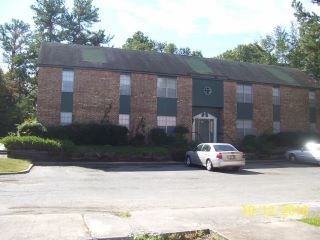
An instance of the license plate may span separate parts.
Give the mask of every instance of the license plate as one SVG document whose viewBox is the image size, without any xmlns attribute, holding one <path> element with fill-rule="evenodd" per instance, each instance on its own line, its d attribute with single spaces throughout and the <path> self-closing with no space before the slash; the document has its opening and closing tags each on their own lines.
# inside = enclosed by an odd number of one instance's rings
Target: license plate
<svg viewBox="0 0 320 240">
<path fill-rule="evenodd" d="M 233 160 L 236 159 L 236 156 L 234 155 L 230 155 L 226 158 L 229 160 Z"/>
</svg>

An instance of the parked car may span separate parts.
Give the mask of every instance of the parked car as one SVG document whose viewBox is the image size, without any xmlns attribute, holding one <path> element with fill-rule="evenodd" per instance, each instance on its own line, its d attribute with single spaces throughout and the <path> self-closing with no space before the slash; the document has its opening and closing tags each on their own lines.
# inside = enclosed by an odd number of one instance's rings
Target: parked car
<svg viewBox="0 0 320 240">
<path fill-rule="evenodd" d="M 196 165 L 204 166 L 208 171 L 212 171 L 215 168 L 225 168 L 229 167 L 236 171 L 238 171 L 241 167 L 245 165 L 245 161 L 244 154 L 236 149 L 233 145 L 226 143 L 200 143 L 194 150 L 186 152 L 185 160 L 187 166 Z"/>
<path fill-rule="evenodd" d="M 314 143 L 310 142 L 300 149 L 294 150 L 290 150 L 285 153 L 287 159 L 292 162 L 295 162 L 300 161 L 298 162 L 312 163 L 319 164 L 320 166 L 320 144 L 318 143 Z"/>
</svg>

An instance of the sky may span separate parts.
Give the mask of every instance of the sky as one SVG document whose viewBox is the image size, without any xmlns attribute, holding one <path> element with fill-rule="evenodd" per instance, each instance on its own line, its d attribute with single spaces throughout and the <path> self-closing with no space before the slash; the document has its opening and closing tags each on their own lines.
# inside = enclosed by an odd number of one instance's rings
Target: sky
<svg viewBox="0 0 320 240">
<path fill-rule="evenodd" d="M 109 45 L 121 48 L 127 38 L 132 36 L 137 31 L 141 31 L 150 38 L 154 40 L 163 42 L 174 43 L 179 47 L 189 47 L 193 50 L 200 50 L 204 57 L 213 57 L 233 48 L 240 44 L 246 44 L 251 43 L 272 32 L 275 27 L 279 25 L 289 28 L 290 22 L 295 20 L 293 8 L 291 6 L 292 0 L 266 0 L 262 1 L 252 0 L 93 0 L 93 5 L 99 8 L 99 14 L 101 22 L 94 25 L 94 29 L 104 29 L 107 33 L 115 36 Z M 20 19 L 28 23 L 34 28 L 33 17 L 33 12 L 30 8 L 31 4 L 35 4 L 35 0 L 16 0 L 4 1 L 0 1 L 0 24 L 11 21 L 12 18 Z M 311 0 L 300 0 L 307 11 L 313 11 L 320 15 L 320 6 L 311 3 Z M 66 5 L 70 10 L 74 0 L 66 0 Z M 2 57 L 0 57 L 0 62 L 3 62 Z"/>
</svg>

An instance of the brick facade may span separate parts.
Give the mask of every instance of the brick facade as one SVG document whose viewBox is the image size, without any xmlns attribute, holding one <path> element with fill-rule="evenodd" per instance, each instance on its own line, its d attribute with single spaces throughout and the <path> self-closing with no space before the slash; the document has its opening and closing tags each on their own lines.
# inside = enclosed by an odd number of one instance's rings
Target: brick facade
<svg viewBox="0 0 320 240">
<path fill-rule="evenodd" d="M 157 76 L 155 75 L 133 73 L 131 76 L 131 106 L 130 123 L 130 127 L 134 134 L 137 127 L 142 118 L 144 119 L 146 125 L 145 127 L 146 133 L 152 128 L 157 127 Z"/>
<path fill-rule="evenodd" d="M 182 125 L 188 128 L 189 132 L 188 137 L 187 135 L 188 140 L 191 140 L 192 134 L 192 78 L 188 77 L 178 77 L 177 80 L 177 98 L 178 96 L 177 103 L 177 125 Z"/>
<path fill-rule="evenodd" d="M 73 112 L 74 122 L 88 123 L 89 122 L 100 122 L 104 120 L 108 120 L 113 123 L 118 124 L 119 108 L 119 85 L 120 73 L 103 71 L 87 70 L 75 70 Z"/>
<path fill-rule="evenodd" d="M 108 120 L 113 123 L 118 124 L 119 118 L 119 95 L 120 73 L 116 72 L 81 69 L 75 69 L 73 100 L 73 122 L 79 122 L 83 123 L 92 122 L 100 122 L 104 120 Z M 147 134 L 150 129 L 157 126 L 157 75 L 153 74 L 131 73 L 131 98 L 130 129 L 132 134 L 136 134 L 136 129 L 143 117 L 145 124 L 145 133 Z M 62 68 L 57 68 L 41 67 L 39 71 L 37 114 L 38 120 L 45 125 L 60 125 Z M 280 115 L 281 131 L 308 131 L 310 126 L 309 123 L 309 106 L 308 95 L 309 89 L 286 86 L 280 86 Z M 253 134 L 259 135 L 265 132 L 271 132 L 273 128 L 273 120 L 272 85 L 264 84 L 252 84 L 253 90 Z M 237 143 L 237 130 L 236 126 L 237 118 L 237 102 L 236 95 L 237 83 L 234 81 L 224 81 L 224 100 L 219 131 L 222 132 L 222 140 L 226 142 Z M 188 139 L 191 140 L 192 132 L 192 93 L 193 85 L 191 77 L 183 76 L 178 76 L 177 81 L 177 125 L 183 125 L 189 129 Z M 317 108 L 317 128 L 320 129 L 320 90 L 316 90 Z"/>
<path fill-rule="evenodd" d="M 237 113 L 237 109 L 236 88 L 237 86 L 236 82 L 229 81 L 225 81 L 224 84 L 224 104 L 222 117 L 223 135 L 223 141 L 226 142 L 235 143 L 236 141 L 237 130 L 236 127 Z"/>
<path fill-rule="evenodd" d="M 281 131 L 309 131 L 309 110 L 308 93 L 308 89 L 290 87 L 284 86 L 280 86 L 280 99 L 281 103 L 280 110 L 280 115 Z"/>
<path fill-rule="evenodd" d="M 57 68 L 41 67 L 39 70 L 38 86 L 37 107 L 37 115 L 38 121 L 46 125 L 60 125 L 60 118 L 61 96 L 61 88 L 62 70 L 61 68 Z"/>
<path fill-rule="evenodd" d="M 253 94 L 253 134 L 258 135 L 260 135 L 267 132 L 272 132 L 273 128 L 273 104 L 272 90 L 273 86 L 269 85 L 253 84 L 252 88 Z"/>
</svg>

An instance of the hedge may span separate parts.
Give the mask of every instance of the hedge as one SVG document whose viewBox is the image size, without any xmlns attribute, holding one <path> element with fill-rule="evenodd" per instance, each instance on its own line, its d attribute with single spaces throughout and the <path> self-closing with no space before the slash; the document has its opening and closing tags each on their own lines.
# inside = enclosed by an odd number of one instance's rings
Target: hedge
<svg viewBox="0 0 320 240">
<path fill-rule="evenodd" d="M 125 145 L 128 141 L 127 137 L 128 133 L 127 127 L 110 124 L 102 124 L 92 123 L 84 124 L 74 123 L 74 124 L 63 126 L 48 126 L 47 131 L 44 136 L 51 139 L 65 139 L 69 140 L 78 145 Z"/>
<path fill-rule="evenodd" d="M 61 152 L 62 151 L 70 151 L 74 148 L 74 144 L 72 142 L 64 140 L 58 140 L 46 139 L 34 136 L 10 136 L 0 139 L 0 142 L 3 143 L 8 150 L 37 150 Z"/>
</svg>

